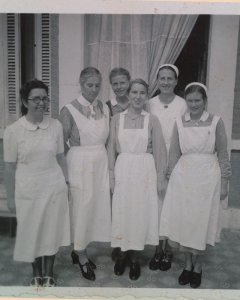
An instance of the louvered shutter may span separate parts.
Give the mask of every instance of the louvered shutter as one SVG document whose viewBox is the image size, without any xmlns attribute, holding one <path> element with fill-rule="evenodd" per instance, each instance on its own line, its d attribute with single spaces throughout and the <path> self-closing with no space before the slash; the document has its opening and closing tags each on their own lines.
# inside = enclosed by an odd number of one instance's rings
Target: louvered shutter
<svg viewBox="0 0 240 300">
<path fill-rule="evenodd" d="M 19 23 L 19 15 L 13 14 L 7 14 L 7 45 L 7 96 L 6 94 L 7 103 L 6 107 L 7 107 L 7 125 L 13 122 L 19 118 L 20 112 L 19 90 L 20 86 L 20 53 L 19 32 L 20 28 Z"/>
<path fill-rule="evenodd" d="M 49 89 L 49 95 L 51 99 L 51 86 L 50 73 L 51 67 L 50 69 L 51 64 L 50 57 L 50 51 L 51 47 L 50 42 L 50 15 L 48 14 L 42 14 L 42 79 L 44 83 L 48 85 Z M 51 106 L 49 106 L 49 109 L 51 109 Z"/>
<path fill-rule="evenodd" d="M 35 36 L 36 42 L 36 63 L 35 67 L 36 77 L 44 82 L 49 88 L 49 95 L 51 99 L 51 53 L 50 48 L 51 50 L 50 28 L 50 17 L 52 17 L 48 14 L 42 14 L 40 15 L 36 15 L 35 23 L 36 27 L 35 32 L 36 38 Z M 49 107 L 49 114 L 51 111 L 51 104 Z"/>
</svg>

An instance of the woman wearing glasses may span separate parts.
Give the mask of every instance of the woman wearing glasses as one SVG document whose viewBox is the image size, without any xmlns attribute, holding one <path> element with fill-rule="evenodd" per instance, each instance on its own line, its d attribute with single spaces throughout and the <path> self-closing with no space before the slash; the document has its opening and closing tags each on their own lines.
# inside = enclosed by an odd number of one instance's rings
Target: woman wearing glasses
<svg viewBox="0 0 240 300">
<path fill-rule="evenodd" d="M 55 256 L 61 246 L 68 246 L 70 243 L 70 233 L 68 199 L 68 189 L 66 183 L 68 179 L 64 154 L 63 138 L 62 127 L 59 121 L 50 118 L 43 113 L 48 109 L 49 99 L 47 95 L 48 91 L 48 87 L 41 81 L 34 79 L 24 84 L 20 91 L 22 102 L 22 110 L 23 116 L 5 130 L 4 137 L 4 154 L 5 166 L 6 186 L 8 194 L 8 204 L 11 211 L 16 211 L 17 221 L 17 231 L 16 242 L 14 252 L 14 259 L 18 261 L 23 261 L 32 263 L 33 277 L 31 281 L 31 285 L 38 286 L 55 286 L 55 281 L 53 275 L 53 268 Z"/>
</svg>

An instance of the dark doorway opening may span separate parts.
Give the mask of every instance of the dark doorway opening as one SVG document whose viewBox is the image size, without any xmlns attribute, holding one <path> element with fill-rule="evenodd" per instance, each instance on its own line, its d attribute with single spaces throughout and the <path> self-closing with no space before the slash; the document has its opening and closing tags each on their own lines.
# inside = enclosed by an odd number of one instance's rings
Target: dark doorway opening
<svg viewBox="0 0 240 300">
<path fill-rule="evenodd" d="M 202 15 L 199 16 L 191 33 L 183 49 L 175 63 L 180 71 L 180 75 L 176 92 L 178 95 L 183 96 L 185 86 L 189 83 L 195 81 L 206 83 L 207 68 L 208 52 L 209 30 L 210 24 L 210 15 Z"/>
</svg>

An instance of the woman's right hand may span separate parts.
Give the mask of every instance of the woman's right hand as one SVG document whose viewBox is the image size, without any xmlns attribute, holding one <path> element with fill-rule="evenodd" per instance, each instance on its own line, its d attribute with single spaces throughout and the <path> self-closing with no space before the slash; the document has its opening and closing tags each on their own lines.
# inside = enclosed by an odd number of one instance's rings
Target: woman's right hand
<svg viewBox="0 0 240 300">
<path fill-rule="evenodd" d="M 13 199 L 8 199 L 7 203 L 8 209 L 11 211 L 9 212 L 16 213 L 16 211 L 15 200 Z"/>
<path fill-rule="evenodd" d="M 228 193 L 228 181 L 223 179 L 221 181 L 221 187 L 220 196 L 220 200 L 223 200 L 227 197 Z"/>
</svg>

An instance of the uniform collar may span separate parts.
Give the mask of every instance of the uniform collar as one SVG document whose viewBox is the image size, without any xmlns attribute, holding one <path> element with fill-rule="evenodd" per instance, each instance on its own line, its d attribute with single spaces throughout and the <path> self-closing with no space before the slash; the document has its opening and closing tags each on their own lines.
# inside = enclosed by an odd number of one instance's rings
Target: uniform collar
<svg viewBox="0 0 240 300">
<path fill-rule="evenodd" d="M 208 119 L 209 115 L 210 114 L 206 111 L 204 111 L 200 119 L 198 120 L 204 122 Z M 185 120 L 186 122 L 191 121 L 190 112 L 187 112 L 185 115 Z"/>
<path fill-rule="evenodd" d="M 81 94 L 77 99 L 80 104 L 84 106 L 88 106 L 86 107 L 93 105 L 91 106 L 96 106 L 98 105 L 98 101 L 97 98 L 91 103 L 85 99 Z"/>
<path fill-rule="evenodd" d="M 147 112 L 145 110 L 142 110 L 140 115 L 145 115 L 143 116 L 147 115 Z M 126 109 L 126 110 L 121 113 L 125 114 L 128 114 L 128 109 Z"/>
<path fill-rule="evenodd" d="M 40 128 L 40 129 L 44 129 L 43 130 L 48 128 L 49 124 L 49 118 L 48 116 L 44 116 L 42 122 L 38 124 L 34 124 L 30 122 L 26 119 L 26 116 L 22 116 L 24 117 L 20 118 L 20 122 L 24 128 L 28 129 L 26 130 L 34 131 Z"/>
</svg>

